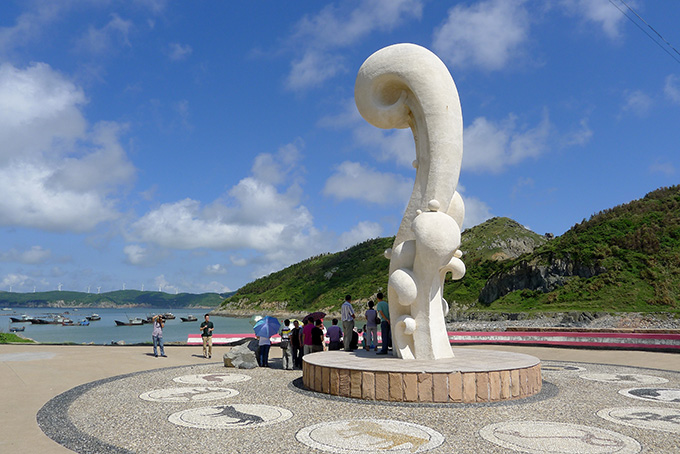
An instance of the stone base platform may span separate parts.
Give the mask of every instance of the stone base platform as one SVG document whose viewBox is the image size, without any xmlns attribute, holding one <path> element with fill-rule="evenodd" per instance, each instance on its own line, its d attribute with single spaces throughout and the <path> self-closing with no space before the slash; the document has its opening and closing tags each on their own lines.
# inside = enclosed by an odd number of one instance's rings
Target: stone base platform
<svg viewBox="0 0 680 454">
<path fill-rule="evenodd" d="M 390 355 L 384 356 L 362 350 L 353 352 L 333 351 L 315 353 L 303 356 L 303 384 L 310 390 L 338 396 L 370 400 L 409 402 L 464 403 L 490 402 L 524 398 L 540 393 L 542 384 L 540 359 L 529 355 L 501 351 L 453 348 L 455 358 L 442 360 L 403 360 Z"/>
</svg>

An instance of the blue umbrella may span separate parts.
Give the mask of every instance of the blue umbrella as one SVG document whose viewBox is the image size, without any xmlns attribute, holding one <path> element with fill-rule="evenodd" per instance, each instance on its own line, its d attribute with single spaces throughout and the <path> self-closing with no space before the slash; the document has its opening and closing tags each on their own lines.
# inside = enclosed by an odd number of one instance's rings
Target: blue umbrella
<svg viewBox="0 0 680 454">
<path fill-rule="evenodd" d="M 274 317 L 266 316 L 257 322 L 254 327 L 254 331 L 257 336 L 262 337 L 270 337 L 278 333 L 280 326 L 280 322 Z"/>
</svg>

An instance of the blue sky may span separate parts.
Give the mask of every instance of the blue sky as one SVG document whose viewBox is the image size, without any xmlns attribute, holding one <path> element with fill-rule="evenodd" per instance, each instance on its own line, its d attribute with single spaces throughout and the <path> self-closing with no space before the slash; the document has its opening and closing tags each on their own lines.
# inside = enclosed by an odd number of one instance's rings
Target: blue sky
<svg viewBox="0 0 680 454">
<path fill-rule="evenodd" d="M 126 288 L 180 292 L 230 291 L 258 277 L 316 254 L 341 250 L 369 238 L 395 234 L 412 189 L 414 148 L 410 131 L 380 131 L 360 119 L 353 102 L 354 81 L 360 64 L 377 49 L 399 42 L 414 42 L 435 51 L 450 69 L 460 94 L 464 121 L 464 157 L 459 187 L 466 204 L 465 228 L 495 216 L 508 216 L 539 233 L 561 233 L 597 211 L 633 200 L 656 188 L 676 184 L 680 160 L 680 64 L 663 51 L 614 6 L 627 10 L 619 0 L 498 0 L 451 2 L 404 0 L 321 2 L 210 2 L 47 0 L 0 2 L 0 289 L 25 292 L 57 289 L 102 292 Z M 680 2 L 628 0 L 628 4 L 671 43 L 680 48 Z"/>
</svg>

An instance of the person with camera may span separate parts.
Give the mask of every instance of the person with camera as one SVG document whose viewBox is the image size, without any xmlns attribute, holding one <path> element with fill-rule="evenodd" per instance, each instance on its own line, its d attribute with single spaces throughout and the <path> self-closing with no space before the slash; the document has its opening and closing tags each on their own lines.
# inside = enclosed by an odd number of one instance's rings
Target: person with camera
<svg viewBox="0 0 680 454">
<path fill-rule="evenodd" d="M 165 321 L 162 315 L 155 315 L 152 320 L 153 322 L 152 340 L 153 342 L 153 351 L 154 357 L 159 357 L 157 347 L 160 346 L 160 357 L 167 357 L 164 352 L 163 337 L 163 329 Z"/>
</svg>

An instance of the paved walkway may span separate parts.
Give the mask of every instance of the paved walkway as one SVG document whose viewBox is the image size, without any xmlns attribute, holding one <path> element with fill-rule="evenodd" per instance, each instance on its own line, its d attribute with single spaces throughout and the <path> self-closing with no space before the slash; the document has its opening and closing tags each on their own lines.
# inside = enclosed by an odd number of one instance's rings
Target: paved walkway
<svg viewBox="0 0 680 454">
<path fill-rule="evenodd" d="M 43 429 L 78 452 L 283 452 L 320 452 L 357 452 L 356 440 L 374 444 L 374 451 L 451 453 L 456 452 L 560 452 L 559 444 L 583 445 L 578 452 L 680 452 L 680 355 L 668 353 L 492 346 L 473 347 L 530 354 L 543 360 L 544 391 L 537 397 L 502 405 L 462 404 L 431 405 L 368 403 L 317 395 L 298 389 L 300 373 L 280 370 L 279 349 L 272 349 L 273 369 L 237 370 L 224 368 L 219 360 L 227 347 L 216 347 L 212 360 L 202 359 L 200 348 L 167 347 L 168 358 L 153 358 L 148 347 L 0 345 L 0 452 L 38 452 L 42 454 L 73 452 L 45 435 Z"/>
</svg>

